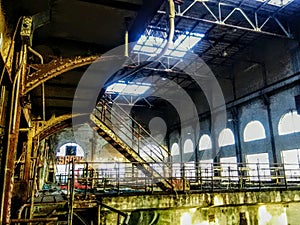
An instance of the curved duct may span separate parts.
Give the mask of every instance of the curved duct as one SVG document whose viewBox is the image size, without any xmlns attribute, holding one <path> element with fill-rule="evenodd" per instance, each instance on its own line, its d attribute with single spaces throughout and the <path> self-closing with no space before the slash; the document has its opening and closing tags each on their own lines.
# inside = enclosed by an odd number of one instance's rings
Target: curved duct
<svg viewBox="0 0 300 225">
<path fill-rule="evenodd" d="M 173 40 L 175 31 L 175 5 L 173 0 L 168 0 L 169 6 L 169 23 L 170 27 L 169 32 L 168 39 L 166 44 L 162 50 L 155 58 L 158 59 L 164 55 L 168 49 L 170 45 Z"/>
</svg>

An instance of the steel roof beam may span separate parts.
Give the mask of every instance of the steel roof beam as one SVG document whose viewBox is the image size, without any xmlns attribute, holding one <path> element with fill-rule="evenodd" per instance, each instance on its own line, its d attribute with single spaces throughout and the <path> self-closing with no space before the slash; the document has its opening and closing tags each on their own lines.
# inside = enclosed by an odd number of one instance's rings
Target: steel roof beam
<svg viewBox="0 0 300 225">
<path fill-rule="evenodd" d="M 251 32 L 255 32 L 267 35 L 286 38 L 292 38 L 291 34 L 286 27 L 284 27 L 280 21 L 275 15 L 281 10 L 287 6 L 280 7 L 280 9 L 275 11 L 272 15 L 268 16 L 266 20 L 263 17 L 263 22 L 260 24 L 258 21 L 258 17 L 262 17 L 264 15 L 256 13 L 257 11 L 251 13 L 245 10 L 240 7 L 229 4 L 223 3 L 219 3 L 214 7 L 218 7 L 218 13 L 213 13 L 213 7 L 206 4 L 206 2 L 211 2 L 215 3 L 215 1 L 209 0 L 194 0 L 183 12 L 177 11 L 176 16 L 182 18 L 189 20 L 197 21 L 207 23 L 239 29 Z M 205 10 L 209 12 L 209 14 L 215 19 L 206 19 L 193 16 L 189 16 L 187 12 L 191 11 L 195 6 L 198 2 L 197 7 L 201 7 Z M 239 13 L 245 20 L 250 27 L 239 25 L 230 24 L 229 20 L 235 13 Z M 284 34 L 275 33 L 264 30 L 266 24 L 272 20 L 278 24 L 278 28 L 280 28 Z M 230 9 L 229 14 L 226 12 L 227 17 L 223 18 L 225 11 L 226 6 L 226 10 Z M 166 14 L 166 11 L 158 11 L 159 14 Z M 256 19 L 253 22 L 252 17 Z"/>
</svg>

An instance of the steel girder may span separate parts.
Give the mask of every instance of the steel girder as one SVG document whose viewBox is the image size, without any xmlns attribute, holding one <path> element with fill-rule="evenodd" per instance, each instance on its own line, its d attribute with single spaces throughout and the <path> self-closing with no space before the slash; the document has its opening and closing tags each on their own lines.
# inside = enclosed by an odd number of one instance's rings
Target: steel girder
<svg viewBox="0 0 300 225">
<path fill-rule="evenodd" d="M 26 76 L 25 83 L 25 89 L 23 93 L 22 94 L 24 95 L 48 80 L 49 80 L 66 72 L 76 68 L 91 64 L 101 57 L 97 56 L 93 56 L 83 57 L 77 56 L 79 57 L 71 58 L 60 58 L 53 60 L 50 62 L 46 64 L 34 64 L 28 66 L 36 71 Z"/>
<path fill-rule="evenodd" d="M 284 26 L 278 17 L 277 14 L 288 5 L 293 1 L 290 2 L 286 5 L 281 7 L 276 11 L 270 15 L 266 15 L 260 13 L 262 5 L 268 4 L 265 2 L 253 12 L 242 8 L 241 4 L 237 6 L 231 4 L 223 3 L 212 0 L 193 0 L 182 12 L 180 7 L 178 7 L 176 14 L 177 17 L 182 18 L 189 20 L 212 24 L 234 28 L 252 32 L 255 32 L 263 34 L 268 35 L 287 38 L 292 38 L 292 34 L 290 32 L 288 27 Z M 194 17 L 195 11 L 192 16 L 188 14 L 194 7 L 199 7 L 208 13 L 213 19 L 209 19 L 201 18 L 200 15 Z M 282 34 L 271 32 L 265 30 L 266 24 L 271 21 L 275 22 L 283 33 Z M 236 13 L 239 13 L 245 21 L 245 25 L 237 25 L 233 24 L 231 20 Z M 158 13 L 161 14 L 167 14 L 166 11 L 159 10 Z M 213 5 L 208 5 L 207 3 L 211 3 Z M 217 14 L 215 11 L 217 7 Z"/>
<path fill-rule="evenodd" d="M 37 126 L 34 138 L 39 138 L 37 139 L 41 140 L 63 129 L 72 125 L 72 118 L 79 117 L 84 117 L 88 115 L 80 114 L 66 114 L 58 117 L 52 117 L 47 121 L 42 121 L 37 123 Z"/>
</svg>

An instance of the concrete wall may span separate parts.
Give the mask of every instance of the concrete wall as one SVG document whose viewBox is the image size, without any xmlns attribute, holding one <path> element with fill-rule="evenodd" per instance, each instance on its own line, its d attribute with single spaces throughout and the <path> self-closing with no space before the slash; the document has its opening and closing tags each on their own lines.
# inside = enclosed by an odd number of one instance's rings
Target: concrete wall
<svg viewBox="0 0 300 225">
<path fill-rule="evenodd" d="M 84 124 L 73 128 L 66 128 L 60 132 L 55 134 L 50 137 L 50 143 L 51 141 L 50 147 L 51 147 L 50 151 L 56 153 L 60 147 L 67 143 L 76 143 L 82 147 L 85 153 L 85 160 L 90 162 L 91 161 L 99 162 L 101 161 L 106 162 L 115 161 L 114 157 L 122 158 L 121 154 L 110 145 L 101 137 L 97 134 L 95 134 L 88 124 Z M 78 134 L 74 136 L 74 132 Z"/>
<path fill-rule="evenodd" d="M 183 225 L 277 225 L 298 225 L 300 220 L 299 210 L 300 202 L 300 194 L 298 190 L 290 191 L 270 191 L 246 192 L 211 193 L 168 195 L 157 195 L 107 197 L 102 198 L 103 203 L 121 211 L 132 214 L 128 224 L 145 224 L 166 225 L 170 224 Z M 102 208 L 101 215 L 102 224 L 108 225 L 117 223 L 117 214 L 108 211 Z"/>
<path fill-rule="evenodd" d="M 299 140 L 300 134 L 292 134 L 281 136 L 278 135 L 278 125 L 281 118 L 285 113 L 296 109 L 294 97 L 300 94 L 300 89 L 296 81 L 288 86 L 283 79 L 288 79 L 296 76 L 300 71 L 300 49 L 298 40 L 300 31 L 299 27 L 294 27 L 296 35 L 294 40 L 265 37 L 261 38 L 242 52 L 239 60 L 229 68 L 220 70 L 214 68 L 213 70 L 216 77 L 226 77 L 227 79 L 218 79 L 224 95 L 224 98 L 227 104 L 227 116 L 228 120 L 227 127 L 231 129 L 235 134 L 235 138 L 240 137 L 240 146 L 234 145 L 223 147 L 219 150 L 215 162 L 221 157 L 226 157 L 235 156 L 238 149 L 241 156 L 241 161 L 244 162 L 247 154 L 268 153 L 270 162 L 282 162 L 281 157 L 281 151 L 286 150 L 299 148 L 300 144 Z M 181 149 L 181 155 L 173 157 L 174 162 L 180 162 L 193 161 L 196 154 L 201 158 L 205 159 L 209 158 L 212 152 L 210 149 L 203 152 L 199 152 L 198 143 L 200 136 L 204 134 L 208 134 L 212 137 L 213 149 L 216 149 L 219 130 L 217 132 L 216 136 L 211 135 L 210 126 L 210 115 L 203 112 L 209 112 L 208 104 L 202 104 L 206 101 L 202 93 L 192 93 L 195 103 L 200 115 L 204 115 L 201 120 L 200 125 L 200 130 L 193 130 L 195 152 L 186 154 L 183 151 L 183 145 L 186 138 L 185 132 L 178 136 L 178 133 L 170 133 L 170 147 L 174 143 L 178 143 Z M 248 123 L 257 119 L 263 124 L 266 135 L 266 139 L 248 142 L 244 142 L 244 129 Z M 276 83 L 277 88 L 263 95 L 250 98 L 253 93 L 266 90 L 266 88 L 274 87 Z M 233 118 L 232 113 L 233 108 L 237 113 L 237 117 Z M 182 127 L 183 131 L 193 129 L 192 127 Z M 242 103 L 238 102 L 243 99 Z"/>
</svg>

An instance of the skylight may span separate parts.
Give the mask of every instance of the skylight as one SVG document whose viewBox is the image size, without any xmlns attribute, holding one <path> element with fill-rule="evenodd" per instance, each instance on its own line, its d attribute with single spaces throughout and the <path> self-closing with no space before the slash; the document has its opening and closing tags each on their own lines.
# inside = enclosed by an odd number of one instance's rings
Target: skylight
<svg viewBox="0 0 300 225">
<path fill-rule="evenodd" d="M 291 2 L 293 0 L 270 0 L 268 3 L 268 4 L 273 5 L 280 7 L 284 6 Z M 269 0 L 256 0 L 260 2 L 265 2 Z"/>
<path fill-rule="evenodd" d="M 150 84 L 142 83 L 135 83 L 131 82 L 127 83 L 121 81 L 111 85 L 106 89 L 106 93 L 111 94 L 120 93 L 118 94 L 131 95 L 139 95 L 143 94 L 150 88 Z"/>
<path fill-rule="evenodd" d="M 186 32 L 186 33 L 178 35 L 177 39 L 171 44 L 165 54 L 167 56 L 179 57 L 183 57 L 186 53 L 188 51 L 194 47 L 204 36 L 204 34 Z M 150 56 L 154 56 L 160 53 L 167 42 L 167 39 L 159 37 L 142 35 L 135 46 L 134 45 L 133 51 L 136 53 L 140 52 L 146 54 Z"/>
</svg>

